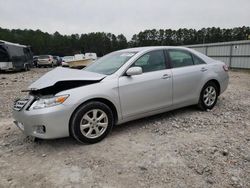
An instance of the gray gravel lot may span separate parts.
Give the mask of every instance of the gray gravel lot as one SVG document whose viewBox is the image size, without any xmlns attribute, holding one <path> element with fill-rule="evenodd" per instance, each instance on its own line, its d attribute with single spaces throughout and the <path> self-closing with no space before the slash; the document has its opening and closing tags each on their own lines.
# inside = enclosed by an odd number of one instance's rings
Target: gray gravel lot
<svg viewBox="0 0 250 188">
<path fill-rule="evenodd" d="M 28 85 L 50 69 L 34 69 L 29 72 L 0 74 L 0 183 L 0 187 L 125 187 L 243 187 L 250 187 L 250 72 L 230 71 L 230 83 L 227 91 L 220 96 L 217 104 L 213 110 L 207 112 L 203 112 L 192 106 L 116 126 L 108 137 L 101 142 L 93 145 L 80 145 L 71 138 L 34 142 L 25 136 L 12 124 L 11 109 L 14 98 L 26 95 L 20 91 L 26 89 Z"/>
</svg>

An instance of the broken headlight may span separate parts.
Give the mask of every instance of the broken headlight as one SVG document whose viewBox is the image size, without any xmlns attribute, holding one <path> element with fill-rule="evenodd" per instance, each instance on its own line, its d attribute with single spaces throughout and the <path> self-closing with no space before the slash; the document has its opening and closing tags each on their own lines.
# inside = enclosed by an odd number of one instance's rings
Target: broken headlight
<svg viewBox="0 0 250 188">
<path fill-rule="evenodd" d="M 56 96 L 45 98 L 40 98 L 35 101 L 30 107 L 29 109 L 31 110 L 40 109 L 44 108 L 49 107 L 55 106 L 63 103 L 69 96 L 70 95 L 62 95 L 60 96 Z"/>
</svg>

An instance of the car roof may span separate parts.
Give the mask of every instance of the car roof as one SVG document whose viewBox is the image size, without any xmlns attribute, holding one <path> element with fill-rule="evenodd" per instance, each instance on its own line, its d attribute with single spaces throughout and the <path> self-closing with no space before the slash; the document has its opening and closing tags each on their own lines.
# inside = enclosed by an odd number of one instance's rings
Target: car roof
<svg viewBox="0 0 250 188">
<path fill-rule="evenodd" d="M 142 47 L 130 48 L 122 50 L 119 51 L 121 52 L 125 52 L 130 53 L 134 52 L 139 53 L 144 53 L 144 52 L 146 53 L 153 50 L 157 50 L 170 49 L 174 49 L 185 50 L 190 52 L 198 56 L 204 60 L 204 61 L 208 63 L 213 62 L 213 59 L 193 49 L 187 48 L 188 47 L 176 46 L 148 46 L 146 47 Z"/>
<path fill-rule="evenodd" d="M 145 47 L 139 47 L 131 48 L 120 50 L 122 52 L 140 52 L 153 50 L 168 49 L 178 49 L 189 50 L 189 49 L 185 47 L 175 46 L 147 46 Z"/>
<path fill-rule="evenodd" d="M 22 45 L 17 43 L 7 42 L 9 41 L 0 40 L 1 45 L 2 44 L 6 44 L 16 46 L 23 47 L 26 48 L 30 46 Z"/>
</svg>

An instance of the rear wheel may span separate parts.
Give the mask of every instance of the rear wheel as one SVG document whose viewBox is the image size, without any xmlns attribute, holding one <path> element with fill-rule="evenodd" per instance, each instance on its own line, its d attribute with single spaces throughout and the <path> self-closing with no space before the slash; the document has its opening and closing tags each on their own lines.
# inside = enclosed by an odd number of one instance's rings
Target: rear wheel
<svg viewBox="0 0 250 188">
<path fill-rule="evenodd" d="M 29 65 L 27 64 L 25 64 L 24 67 L 24 71 L 29 71 L 30 69 Z"/>
<path fill-rule="evenodd" d="M 113 115 L 111 109 L 105 104 L 100 102 L 94 101 L 85 104 L 78 108 L 74 114 L 73 114 L 71 123 L 70 124 L 70 130 L 71 134 L 77 141 L 85 143 L 95 143 L 100 141 L 106 137 L 111 130 L 113 126 L 114 122 Z"/>
<path fill-rule="evenodd" d="M 206 110 L 211 109 L 215 106 L 217 102 L 218 94 L 219 93 L 217 85 L 213 82 L 208 82 L 203 88 L 201 92 L 199 101 L 198 106 L 201 108 L 199 109 Z"/>
</svg>

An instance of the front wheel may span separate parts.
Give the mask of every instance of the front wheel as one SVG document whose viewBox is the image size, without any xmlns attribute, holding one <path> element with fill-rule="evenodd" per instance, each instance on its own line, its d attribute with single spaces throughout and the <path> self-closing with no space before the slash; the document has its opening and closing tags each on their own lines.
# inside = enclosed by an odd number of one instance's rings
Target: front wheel
<svg viewBox="0 0 250 188">
<path fill-rule="evenodd" d="M 209 110 L 213 108 L 216 105 L 218 96 L 218 89 L 217 85 L 213 82 L 208 82 L 203 88 L 201 92 L 199 101 L 198 106 L 203 110 Z"/>
<path fill-rule="evenodd" d="M 106 104 L 100 102 L 96 102 L 95 101 L 87 103 L 79 107 L 73 115 L 70 124 L 70 132 L 73 137 L 78 141 L 84 143 L 96 143 L 100 141 L 106 137 L 111 130 L 113 126 L 114 123 L 113 114 L 111 110 Z"/>
</svg>

